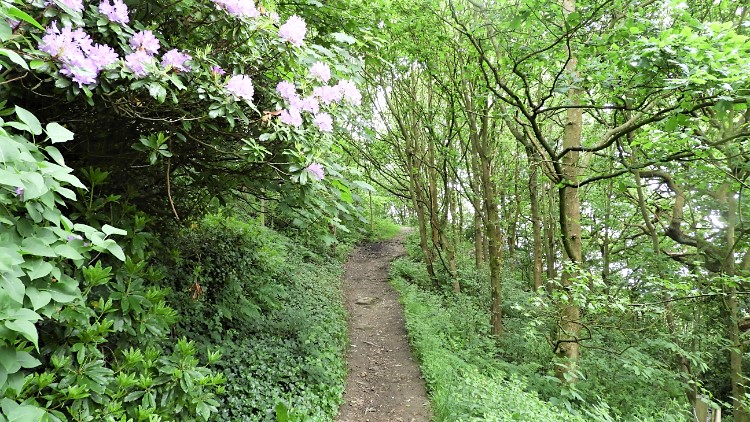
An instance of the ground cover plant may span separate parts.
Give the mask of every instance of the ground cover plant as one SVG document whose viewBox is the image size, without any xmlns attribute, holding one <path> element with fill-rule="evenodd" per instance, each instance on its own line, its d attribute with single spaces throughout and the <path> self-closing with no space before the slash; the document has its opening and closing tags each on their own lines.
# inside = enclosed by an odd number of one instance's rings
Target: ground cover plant
<svg viewBox="0 0 750 422">
<path fill-rule="evenodd" d="M 522 273 L 508 272 L 506 276 L 506 295 L 510 304 L 504 311 L 510 333 L 500 342 L 490 335 L 491 328 L 487 303 L 491 300 L 489 288 L 481 281 L 487 277 L 487 267 L 478 272 L 462 271 L 461 285 L 465 288 L 459 294 L 446 288 L 435 289 L 424 267 L 418 260 L 421 256 L 417 240 L 413 235 L 407 244 L 412 257 L 394 261 L 391 271 L 391 282 L 399 292 L 404 305 L 408 332 L 429 389 L 436 420 L 477 420 L 522 421 L 541 420 L 601 421 L 627 420 L 650 421 L 684 421 L 686 409 L 680 402 L 680 384 L 669 369 L 654 362 L 658 355 L 650 344 L 664 340 L 658 335 L 638 347 L 626 348 L 627 341 L 614 334 L 604 340 L 613 350 L 620 346 L 627 349 L 618 356 L 609 350 L 590 351 L 582 362 L 590 369 L 574 387 L 561 390 L 559 380 L 554 378 L 553 352 L 544 344 L 554 318 L 539 302 L 543 298 L 522 287 L 527 281 L 515 279 Z M 616 374 L 611 374 L 612 366 L 622 365 L 626 370 Z M 472 267 L 469 259 L 462 259 L 460 267 Z"/>
<path fill-rule="evenodd" d="M 311 250 L 299 241 L 261 226 L 256 219 L 243 220 L 227 211 L 219 215 L 210 215 L 175 236 L 169 244 L 173 249 L 173 260 L 163 263 L 171 268 L 167 276 L 172 293 L 168 300 L 176 304 L 181 317 L 174 329 L 176 334 L 187 337 L 206 350 L 219 350 L 223 357 L 215 366 L 226 380 L 214 420 L 276 420 L 276 409 L 280 404 L 294 420 L 331 420 L 337 412 L 342 396 L 345 371 L 346 319 L 341 292 L 342 260 L 329 256 L 330 249 Z"/>
</svg>

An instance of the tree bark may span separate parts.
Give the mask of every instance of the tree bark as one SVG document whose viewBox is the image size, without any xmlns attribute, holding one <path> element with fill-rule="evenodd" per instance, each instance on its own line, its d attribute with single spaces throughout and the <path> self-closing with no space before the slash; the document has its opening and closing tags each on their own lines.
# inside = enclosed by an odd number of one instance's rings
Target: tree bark
<svg viewBox="0 0 750 422">
<path fill-rule="evenodd" d="M 568 151 L 562 158 L 562 178 L 572 184 L 559 189 L 560 222 L 563 245 L 568 262 L 564 267 L 561 282 L 562 288 L 568 290 L 578 277 L 583 260 L 581 233 L 581 221 L 579 189 L 575 185 L 579 175 L 578 163 L 579 153 L 573 150 L 581 146 L 582 110 L 576 106 L 580 105 L 580 90 L 570 87 L 568 94 L 569 105 L 563 137 L 563 149 Z M 556 367 L 556 376 L 564 383 L 574 383 L 578 380 L 577 362 L 581 351 L 578 338 L 580 329 L 580 311 L 578 305 L 572 300 L 571 295 L 567 295 L 569 299 L 560 304 L 558 332 L 555 352 L 560 359 Z M 572 75 L 577 74 L 577 59 L 569 46 L 569 58 L 564 70 Z M 563 10 L 566 16 L 575 11 L 575 0 L 562 0 Z"/>
<path fill-rule="evenodd" d="M 538 183 L 537 172 L 538 168 L 535 162 L 536 156 L 530 148 L 527 148 L 527 156 L 530 168 L 529 179 L 529 192 L 531 215 L 533 238 L 533 249 L 532 284 L 533 290 L 536 291 L 542 287 L 542 273 L 543 269 L 542 254 L 542 227 L 539 207 L 538 190 Z"/>
</svg>

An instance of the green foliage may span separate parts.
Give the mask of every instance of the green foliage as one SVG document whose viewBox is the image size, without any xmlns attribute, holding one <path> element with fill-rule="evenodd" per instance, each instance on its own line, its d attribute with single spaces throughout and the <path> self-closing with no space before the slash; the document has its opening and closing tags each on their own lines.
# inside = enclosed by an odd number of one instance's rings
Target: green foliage
<svg viewBox="0 0 750 422">
<path fill-rule="evenodd" d="M 367 236 L 369 241 L 376 241 L 387 240 L 395 237 L 399 234 L 401 227 L 390 219 L 382 218 L 375 218 L 373 221 L 373 225 Z"/>
<path fill-rule="evenodd" d="M 409 336 L 421 363 L 422 372 L 428 385 L 436 421 L 530 421 L 535 420 L 584 421 L 585 419 L 570 414 L 549 404 L 530 391 L 523 379 L 502 370 L 493 358 L 496 352 L 494 343 L 487 337 L 487 323 L 483 321 L 484 313 L 467 299 L 445 304 L 437 295 L 421 291 L 416 286 L 406 283 L 395 270 L 392 283 L 399 292 L 404 305 Z M 407 265 L 396 262 L 396 268 Z"/>
<path fill-rule="evenodd" d="M 66 165 L 58 149 L 48 144 L 69 140 L 72 135 L 50 123 L 45 131 L 32 113 L 17 106 L 14 111 L 19 120 L 8 121 L 0 132 L 0 187 L 0 223 L 4 228 L 0 237 L 0 270 L 3 274 L 0 285 L 0 387 L 3 395 L 1 420 L 121 420 L 169 420 L 179 413 L 182 420 L 205 420 L 217 409 L 213 393 L 223 379 L 198 363 L 193 343 L 181 339 L 174 347 L 164 343 L 177 314 L 165 302 L 166 290 L 147 286 L 160 278 L 160 274 L 148 268 L 146 261 L 126 259 L 124 251 L 111 237 L 126 235 L 126 231 L 104 224 L 98 227 L 77 223 L 62 214 L 59 205 L 77 198 L 71 187 L 85 188 Z M 114 268 L 101 265 L 107 253 L 124 262 Z M 48 135 L 34 143 L 27 136 Z M 6 110 L 2 114 L 11 115 L 14 110 Z"/>
<path fill-rule="evenodd" d="M 164 264 L 171 267 L 169 278 L 173 292 L 170 301 L 179 305 L 182 317 L 175 329 L 179 335 L 184 335 L 209 349 L 221 348 L 223 358 L 217 365 L 227 379 L 216 420 L 273 420 L 283 407 L 290 420 L 324 420 L 334 418 L 344 389 L 346 322 L 340 285 L 341 263 L 319 255 L 253 220 L 243 221 L 239 217 L 220 214 L 208 217 L 183 230 L 171 240 L 172 258 Z"/>
</svg>

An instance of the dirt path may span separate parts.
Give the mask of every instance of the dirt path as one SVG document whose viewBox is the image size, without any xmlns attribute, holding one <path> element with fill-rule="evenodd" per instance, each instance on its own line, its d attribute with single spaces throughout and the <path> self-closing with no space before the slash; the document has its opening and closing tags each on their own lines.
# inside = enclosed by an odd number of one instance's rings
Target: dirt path
<svg viewBox="0 0 750 422">
<path fill-rule="evenodd" d="M 349 368 L 344 399 L 338 418 L 338 422 L 425 422 L 430 420 L 430 410 L 424 383 L 416 360 L 412 355 L 405 328 L 402 308 L 398 300 L 398 295 L 388 282 L 388 270 L 390 261 L 405 254 L 403 244 L 403 233 L 393 240 L 363 245 L 355 250 L 346 265 L 344 292 L 349 317 L 350 349 L 347 357 Z"/>
</svg>

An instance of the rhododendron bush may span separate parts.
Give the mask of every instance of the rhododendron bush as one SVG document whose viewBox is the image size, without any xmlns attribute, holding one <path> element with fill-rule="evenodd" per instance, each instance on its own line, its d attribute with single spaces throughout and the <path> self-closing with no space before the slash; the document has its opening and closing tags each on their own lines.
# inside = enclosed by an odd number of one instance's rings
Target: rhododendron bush
<svg viewBox="0 0 750 422">
<path fill-rule="evenodd" d="M 342 228 L 358 212 L 353 187 L 368 188 L 367 184 L 349 181 L 350 172 L 338 163 L 332 134 L 345 129 L 347 116 L 362 102 L 352 75 L 360 63 L 334 41 L 344 36 L 322 37 L 299 16 L 246 0 L 125 1 L 121 0 L 0 0 L 0 113 L 3 117 L 0 133 L 0 337 L 0 420 L 173 420 L 207 420 L 216 412 L 223 379 L 205 366 L 219 359 L 219 353 L 208 353 L 208 362 L 200 362 L 193 342 L 166 338 L 178 315 L 166 304 L 167 290 L 155 287 L 164 276 L 149 266 L 148 235 L 143 232 L 147 221 L 182 221 L 233 195 L 275 200 L 281 213 L 297 208 L 306 219 Z M 115 217 L 128 226 L 122 229 L 111 226 Z"/>
<path fill-rule="evenodd" d="M 129 200 L 154 216 L 184 217 L 201 210 L 211 198 L 242 192 L 270 197 L 291 207 L 302 205 L 319 211 L 320 216 L 343 228 L 340 222 L 354 210 L 340 188 L 348 189 L 346 170 L 337 164 L 332 145 L 333 132 L 345 128 L 346 115 L 359 106 L 362 97 L 352 77 L 360 63 L 335 41 L 347 35 L 319 36 L 301 17 L 246 0 L 127 1 L 117 0 L 33 0 L 30 4 L 17 2 L 18 9 L 39 21 L 42 28 L 12 18 L 3 24 L 20 47 L 16 52 L 29 62 L 29 70 L 13 65 L 5 89 L 12 90 L 26 109 L 42 110 L 41 120 L 53 119 L 80 135 L 65 154 L 75 167 L 104 167 L 111 175 L 106 188 L 110 193 L 129 191 Z M 305 169 L 313 163 L 320 165 L 336 183 L 313 183 Z M 151 148 L 140 139 L 159 133 L 167 142 Z M 339 203 L 338 212 L 325 205 Z M 306 195 L 311 189 L 319 194 Z"/>
</svg>

